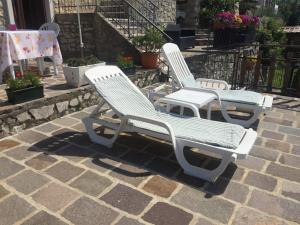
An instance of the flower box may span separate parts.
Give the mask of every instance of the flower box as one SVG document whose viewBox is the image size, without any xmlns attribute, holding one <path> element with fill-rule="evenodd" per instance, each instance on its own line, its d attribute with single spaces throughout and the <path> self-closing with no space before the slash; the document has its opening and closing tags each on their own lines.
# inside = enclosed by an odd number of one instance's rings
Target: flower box
<svg viewBox="0 0 300 225">
<path fill-rule="evenodd" d="M 74 87 L 80 87 L 80 86 L 88 84 L 88 82 L 84 75 L 85 75 L 85 72 L 89 69 L 96 66 L 101 66 L 106 65 L 105 61 L 100 63 L 89 65 L 84 66 L 72 67 L 67 65 L 63 65 L 63 70 L 66 81 L 69 86 Z"/>
<path fill-rule="evenodd" d="M 39 86 L 33 87 L 28 87 L 23 89 L 15 90 L 9 89 L 11 88 L 6 89 L 5 88 L 8 99 L 8 102 L 15 104 L 21 103 L 44 97 L 44 90 L 43 85 Z"/>
</svg>

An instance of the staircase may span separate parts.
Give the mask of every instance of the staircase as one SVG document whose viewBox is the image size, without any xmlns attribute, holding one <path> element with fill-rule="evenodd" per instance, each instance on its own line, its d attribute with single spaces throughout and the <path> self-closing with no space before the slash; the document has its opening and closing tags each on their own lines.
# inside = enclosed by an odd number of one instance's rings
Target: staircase
<svg viewBox="0 0 300 225">
<path fill-rule="evenodd" d="M 158 26 L 157 19 L 157 15 L 158 7 L 153 1 L 149 0 L 101 0 L 98 4 L 97 11 L 102 14 L 105 18 L 107 20 L 114 25 L 117 30 L 130 40 L 135 37 L 143 35 L 148 28 L 154 28 L 160 31 L 164 35 L 166 39 L 170 39 Z"/>
<path fill-rule="evenodd" d="M 211 46 L 213 43 L 213 32 L 212 34 L 209 30 L 205 29 L 198 29 L 196 32 L 196 46 Z"/>
</svg>

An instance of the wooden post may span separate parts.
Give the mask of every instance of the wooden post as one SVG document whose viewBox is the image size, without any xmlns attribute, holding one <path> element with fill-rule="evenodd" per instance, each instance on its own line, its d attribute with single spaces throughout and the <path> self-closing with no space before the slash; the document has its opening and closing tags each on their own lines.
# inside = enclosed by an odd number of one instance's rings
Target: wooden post
<svg viewBox="0 0 300 225">
<path fill-rule="evenodd" d="M 272 88 L 273 82 L 275 76 L 276 66 L 276 56 L 274 53 L 271 58 L 271 63 L 268 76 L 267 85 L 267 92 L 272 92 Z"/>
<path fill-rule="evenodd" d="M 283 80 L 283 85 L 281 91 L 282 94 L 286 94 L 287 92 L 288 87 L 291 76 L 292 69 L 291 71 L 292 66 L 291 63 L 287 57 L 286 62 L 285 70 Z"/>
<path fill-rule="evenodd" d="M 257 87 L 260 75 L 260 71 L 262 58 L 262 53 L 260 50 L 258 53 L 257 61 L 255 66 L 255 70 L 253 84 L 254 89 L 258 88 Z"/>
</svg>

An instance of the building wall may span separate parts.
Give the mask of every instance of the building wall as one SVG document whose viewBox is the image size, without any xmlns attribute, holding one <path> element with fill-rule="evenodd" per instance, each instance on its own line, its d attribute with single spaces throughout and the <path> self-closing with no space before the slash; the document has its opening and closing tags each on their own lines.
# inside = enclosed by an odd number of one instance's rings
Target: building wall
<svg viewBox="0 0 300 225">
<path fill-rule="evenodd" d="M 176 0 L 162 0 L 158 1 L 159 10 L 158 11 L 158 19 L 159 23 L 164 24 L 172 23 L 176 23 Z"/>
<path fill-rule="evenodd" d="M 5 0 L 0 0 L 0 26 L 5 26 L 6 24 L 6 19 L 4 7 L 4 3 L 2 2 Z"/>
<path fill-rule="evenodd" d="M 58 37 L 62 53 L 64 59 L 71 57 L 80 56 L 80 44 L 78 26 L 77 18 L 77 14 L 55 14 L 55 20 L 59 25 L 61 30 Z M 82 35 L 84 46 L 84 51 L 86 55 L 95 54 L 96 43 L 94 29 L 94 13 L 82 13 L 80 19 L 81 17 L 81 23 Z"/>
</svg>

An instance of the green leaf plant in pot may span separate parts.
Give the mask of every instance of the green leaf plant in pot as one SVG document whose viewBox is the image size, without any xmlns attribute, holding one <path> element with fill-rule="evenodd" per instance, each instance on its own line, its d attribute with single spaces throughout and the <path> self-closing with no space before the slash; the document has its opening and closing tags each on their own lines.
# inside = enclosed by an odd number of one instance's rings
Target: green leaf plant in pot
<svg viewBox="0 0 300 225">
<path fill-rule="evenodd" d="M 21 103 L 39 98 L 42 98 L 44 95 L 44 89 L 42 84 L 41 83 L 39 75 L 34 72 L 28 71 L 22 76 L 20 72 L 16 72 L 16 79 L 9 79 L 7 82 L 8 89 L 7 87 L 6 92 L 8 98 L 8 102 L 15 104 Z"/>
<path fill-rule="evenodd" d="M 138 36 L 133 39 L 133 44 L 144 52 L 141 53 L 141 63 L 144 68 L 153 69 L 158 68 L 158 63 L 159 51 L 162 46 L 165 42 L 165 40 L 163 36 L 159 30 L 155 28 L 148 28 L 143 36 Z"/>
</svg>

